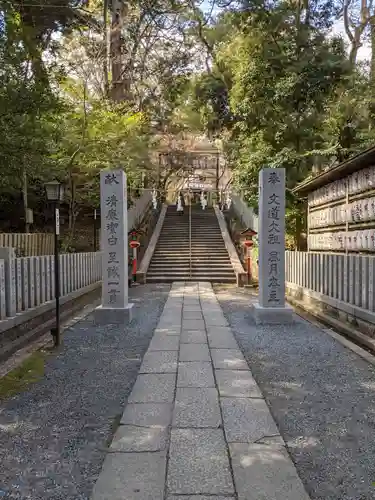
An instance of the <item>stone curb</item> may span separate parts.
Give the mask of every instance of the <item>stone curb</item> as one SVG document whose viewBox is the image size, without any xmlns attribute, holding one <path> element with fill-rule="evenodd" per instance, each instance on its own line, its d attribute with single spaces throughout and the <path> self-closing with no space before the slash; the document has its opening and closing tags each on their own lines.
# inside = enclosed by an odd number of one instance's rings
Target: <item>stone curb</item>
<svg viewBox="0 0 375 500">
<path fill-rule="evenodd" d="M 236 275 L 237 282 L 237 286 L 243 286 L 246 282 L 247 278 L 247 274 L 245 271 L 239 258 L 236 250 L 229 233 L 224 217 L 222 213 L 216 205 L 214 209 L 220 228 L 221 232 L 227 251 L 229 255 L 232 266 Z"/>
<path fill-rule="evenodd" d="M 138 284 L 139 283 L 145 284 L 147 279 L 146 275 L 154 252 L 162 229 L 168 206 L 164 204 L 161 210 L 159 218 L 151 238 L 144 255 L 139 268 L 136 274 L 137 280 Z"/>
</svg>

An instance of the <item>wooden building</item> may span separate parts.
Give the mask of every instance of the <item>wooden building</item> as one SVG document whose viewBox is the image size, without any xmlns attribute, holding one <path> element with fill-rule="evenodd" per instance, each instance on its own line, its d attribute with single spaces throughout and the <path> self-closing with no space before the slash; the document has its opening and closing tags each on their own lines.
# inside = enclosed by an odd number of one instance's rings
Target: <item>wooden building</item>
<svg viewBox="0 0 375 500">
<path fill-rule="evenodd" d="M 307 197 L 308 215 L 308 250 L 314 251 L 355 252 L 375 252 L 375 146 L 299 184 L 293 191 L 298 196 Z"/>
</svg>

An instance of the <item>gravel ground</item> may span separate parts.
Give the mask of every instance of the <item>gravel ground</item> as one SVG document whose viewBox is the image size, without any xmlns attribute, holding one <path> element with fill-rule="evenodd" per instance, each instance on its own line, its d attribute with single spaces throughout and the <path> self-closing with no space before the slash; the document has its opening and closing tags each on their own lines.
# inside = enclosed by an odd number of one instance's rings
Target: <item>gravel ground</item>
<svg viewBox="0 0 375 500">
<path fill-rule="evenodd" d="M 147 348 L 170 289 L 169 285 L 147 285 L 130 289 L 130 300 L 135 303 L 133 321 L 125 330 L 114 327 L 99 328 L 94 326 L 92 314 L 65 332 L 61 351 L 58 355 L 47 358 L 44 378 L 32 386 L 27 391 L 0 404 L 0 499 L 35 500 L 43 499 L 54 500 L 88 500 L 101 468 L 107 446 L 111 439 L 137 375 L 141 360 Z"/>
<path fill-rule="evenodd" d="M 291 327 L 255 327 L 249 312 L 250 296 L 242 290 L 218 288 L 217 296 L 239 344 L 265 397 L 303 482 L 312 499 L 337 500 L 375 500 L 375 368 L 339 343 L 322 330 L 301 318 Z"/>
</svg>

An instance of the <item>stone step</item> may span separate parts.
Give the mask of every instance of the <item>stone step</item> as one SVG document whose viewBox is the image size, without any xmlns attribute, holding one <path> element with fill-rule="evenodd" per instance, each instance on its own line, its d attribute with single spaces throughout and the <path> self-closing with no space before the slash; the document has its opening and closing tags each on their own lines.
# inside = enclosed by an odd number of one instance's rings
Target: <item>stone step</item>
<svg viewBox="0 0 375 500">
<path fill-rule="evenodd" d="M 215 238 L 219 237 L 222 238 L 221 232 L 219 231 L 215 231 L 211 232 L 207 230 L 202 230 L 198 231 L 191 232 L 191 236 L 195 238 L 204 238 L 202 239 L 211 238 Z M 188 237 L 190 233 L 188 230 L 187 230 L 180 233 L 170 231 L 166 231 L 161 234 L 159 238 L 177 238 L 175 237 L 181 238 Z"/>
<path fill-rule="evenodd" d="M 168 208 L 160 236 L 147 273 L 147 282 L 194 281 L 206 281 L 222 283 L 236 283 L 236 278 L 221 232 L 216 216 L 213 209 L 208 210 L 204 212 L 198 208 L 191 210 L 191 217 L 187 206 L 183 215 L 177 213 L 174 206 Z"/>
<path fill-rule="evenodd" d="M 183 245 L 176 241 L 168 245 L 158 245 L 155 250 L 155 253 L 160 252 L 166 254 L 189 254 L 190 252 L 189 244 Z M 209 255 L 213 254 L 213 255 L 217 252 L 223 253 L 227 255 L 227 251 L 224 245 L 217 245 L 213 247 L 212 245 L 207 245 L 205 246 L 192 246 L 190 251 L 202 254 L 208 253 Z"/>
<path fill-rule="evenodd" d="M 164 262 L 151 262 L 149 269 L 153 268 L 154 269 L 164 267 L 162 268 L 170 267 L 177 268 L 186 267 L 190 267 L 190 262 L 188 260 L 181 262 L 176 261 Z M 225 262 L 214 262 L 209 264 L 206 262 L 196 262 L 192 261 L 191 266 L 199 268 L 203 267 L 206 268 L 211 268 L 215 267 L 217 269 L 232 269 L 232 265 L 229 260 Z"/>
<path fill-rule="evenodd" d="M 202 229 L 207 230 L 207 234 L 221 234 L 219 226 L 218 228 L 212 228 L 212 226 L 207 227 L 203 226 L 198 227 L 200 228 L 192 228 L 191 232 L 194 234 L 202 234 Z M 189 227 L 185 227 L 187 228 L 177 228 L 179 229 L 171 228 L 165 228 L 163 229 L 161 234 L 175 234 L 177 235 L 184 234 L 189 231 Z"/>
<path fill-rule="evenodd" d="M 202 231 L 192 232 L 191 233 L 192 238 L 196 238 L 206 240 L 204 239 L 217 238 L 222 238 L 221 232 L 217 231 L 213 232 L 210 232 L 203 230 Z M 180 233 L 170 232 L 164 232 L 161 234 L 159 239 L 170 238 L 188 238 L 190 233 L 188 230 Z"/>
<path fill-rule="evenodd" d="M 194 257 L 191 261 L 195 264 L 206 265 L 210 263 L 217 265 L 221 265 L 230 264 L 230 260 L 229 257 L 223 258 L 225 257 L 219 258 L 206 258 L 208 259 Z M 168 259 L 158 257 L 151 260 L 151 264 L 162 265 L 171 262 L 175 265 L 189 263 L 190 261 L 189 257 L 178 258 L 174 258 L 173 261 Z"/>
<path fill-rule="evenodd" d="M 157 276 L 161 275 L 169 277 L 173 277 L 174 276 L 178 277 L 188 275 L 190 275 L 190 269 L 186 267 L 186 269 L 167 271 L 169 270 L 163 269 L 149 270 L 146 276 Z M 195 274 L 209 276 L 219 276 L 224 278 L 233 277 L 235 276 L 233 270 L 225 271 L 224 272 L 219 269 L 213 269 L 209 270 L 205 269 L 192 269 L 191 274 Z"/>
<path fill-rule="evenodd" d="M 197 244 L 208 243 L 209 245 L 212 241 L 215 242 L 220 242 L 224 243 L 224 239 L 220 236 L 216 237 L 209 237 L 207 238 L 203 236 L 199 237 L 197 236 L 191 239 L 191 243 Z M 188 241 L 189 243 L 189 238 L 185 236 L 183 238 L 173 237 L 164 238 L 160 238 L 159 242 L 164 242 L 168 243 L 172 241 Z"/>
<path fill-rule="evenodd" d="M 192 263 L 191 270 L 202 270 L 213 271 L 233 272 L 233 269 L 230 263 L 222 264 L 209 264 L 211 265 L 204 264 L 200 264 Z M 151 263 L 149 267 L 149 271 L 165 270 L 178 271 L 187 270 L 191 269 L 189 263 L 179 264 L 174 262 L 170 264 L 155 264 Z"/>
<path fill-rule="evenodd" d="M 190 218 L 196 220 L 217 220 L 216 216 L 217 215 L 213 213 L 199 214 L 201 213 L 192 212 L 190 217 L 188 212 L 181 215 L 177 213 L 167 213 L 165 217 L 165 220 L 175 220 L 177 219 L 185 222 L 190 220 Z"/>
<path fill-rule="evenodd" d="M 179 252 L 164 252 L 160 250 L 159 251 L 155 251 L 154 256 L 164 259 L 169 260 L 180 257 L 190 258 L 190 254 L 189 251 Z M 206 251 L 193 251 L 192 249 L 191 256 L 195 258 L 201 258 L 206 256 L 210 256 L 210 253 Z M 215 250 L 214 257 L 225 258 L 223 257 L 229 258 L 228 253 L 224 250 Z"/>
<path fill-rule="evenodd" d="M 219 237 L 222 238 L 221 232 L 220 231 L 210 232 L 204 229 L 204 228 L 199 231 L 193 232 L 189 232 L 188 228 L 187 230 L 180 233 L 174 232 L 162 232 L 159 238 L 159 239 L 168 238 L 188 238 L 190 233 L 193 239 L 194 238 L 206 239 L 211 238 L 215 238 Z"/>
<path fill-rule="evenodd" d="M 197 262 L 203 262 L 201 263 L 210 262 L 217 262 L 219 263 L 225 261 L 230 261 L 228 254 L 224 255 L 210 255 L 204 254 L 206 255 L 192 255 L 193 260 Z M 189 261 L 191 255 L 177 255 L 172 259 L 176 262 L 182 262 Z M 160 255 L 154 255 L 151 262 L 165 262 L 170 259 L 164 256 L 159 254 Z"/>
<path fill-rule="evenodd" d="M 225 245 L 223 241 L 218 241 L 210 243 L 211 242 L 203 243 L 196 242 L 191 245 L 192 250 L 203 250 L 208 249 L 206 250 L 212 251 L 219 247 L 226 250 Z M 168 242 L 159 242 L 156 248 L 163 249 L 167 249 L 173 246 L 177 245 L 181 248 L 185 248 L 189 251 L 189 242 L 175 240 Z"/>
<path fill-rule="evenodd" d="M 233 274 L 233 277 L 209 276 L 204 275 L 196 273 L 198 274 L 178 276 L 174 276 L 170 277 L 170 276 L 159 275 L 149 276 L 147 273 L 147 283 L 170 283 L 176 281 L 191 281 L 195 282 L 200 281 L 207 281 L 215 283 L 236 283 L 236 278 Z"/>
<path fill-rule="evenodd" d="M 190 252 L 188 247 L 181 248 L 181 250 L 174 248 L 178 245 L 175 244 L 169 248 L 157 248 L 155 251 L 154 256 L 158 255 L 165 258 L 174 257 L 174 256 L 189 257 L 191 254 L 197 257 L 221 256 L 229 256 L 225 248 L 216 248 L 213 250 L 212 248 L 204 249 L 192 248 Z"/>
<path fill-rule="evenodd" d="M 201 240 L 197 238 L 191 241 L 191 247 L 212 247 L 212 245 L 218 245 L 225 246 L 223 238 L 207 239 L 205 238 Z M 164 238 L 158 242 L 158 246 L 164 246 L 176 244 L 189 246 L 189 239 L 187 238 L 181 239 L 173 238 L 166 240 Z"/>
<path fill-rule="evenodd" d="M 219 244 L 224 245 L 224 239 L 220 236 L 217 238 L 200 238 L 197 236 L 196 238 L 192 238 L 191 243 L 192 246 L 206 245 L 207 246 L 214 244 Z M 170 243 L 189 244 L 189 238 L 162 238 L 158 241 L 158 245 L 170 245 Z"/>
<path fill-rule="evenodd" d="M 224 243 L 224 241 L 221 235 L 213 237 L 197 236 L 191 238 L 192 245 L 193 244 L 206 243 L 210 244 L 212 242 L 219 242 Z M 160 238 L 158 243 L 169 243 L 174 241 L 174 242 L 178 241 L 179 242 L 185 242 L 185 241 L 189 242 L 189 238 L 186 236 L 182 237 L 164 237 Z"/>
<path fill-rule="evenodd" d="M 186 268 L 177 268 L 169 267 L 165 266 L 164 269 L 157 269 L 151 270 L 147 273 L 151 275 L 160 274 L 169 276 L 185 274 L 189 274 L 191 269 L 187 266 Z M 212 269 L 206 268 L 202 270 L 200 269 L 193 269 L 192 267 L 192 272 L 201 274 L 223 276 L 234 275 L 233 269 L 223 269 L 218 268 Z"/>
</svg>

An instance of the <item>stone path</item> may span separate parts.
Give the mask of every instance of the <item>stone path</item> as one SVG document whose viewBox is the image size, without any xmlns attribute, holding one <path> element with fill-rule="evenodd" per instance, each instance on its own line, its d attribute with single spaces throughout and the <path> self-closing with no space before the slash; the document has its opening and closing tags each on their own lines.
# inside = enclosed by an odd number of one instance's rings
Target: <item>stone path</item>
<svg viewBox="0 0 375 500">
<path fill-rule="evenodd" d="M 136 381 L 93 492 L 92 500 L 300 500 L 309 500 L 304 489 L 265 401 L 234 338 L 210 284 L 206 283 L 190 284 L 174 283 L 162 315 L 142 364 Z"/>
</svg>

